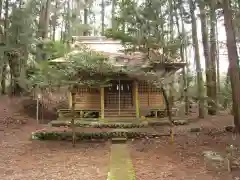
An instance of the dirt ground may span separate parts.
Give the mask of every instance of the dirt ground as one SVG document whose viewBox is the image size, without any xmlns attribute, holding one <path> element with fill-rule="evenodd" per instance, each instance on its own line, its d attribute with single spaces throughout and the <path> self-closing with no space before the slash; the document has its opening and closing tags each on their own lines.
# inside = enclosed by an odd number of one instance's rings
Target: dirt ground
<svg viewBox="0 0 240 180">
<path fill-rule="evenodd" d="M 110 143 L 78 143 L 76 148 L 72 148 L 71 142 L 30 141 L 31 132 L 44 127 L 35 124 L 35 120 L 19 113 L 20 102 L 15 99 L 10 100 L 5 98 L 0 100 L 0 168 L 1 180 L 18 180 L 22 179 L 33 180 L 66 180 L 89 180 L 93 179 L 106 180 L 109 167 L 110 149 Z M 231 173 L 225 172 L 216 173 L 207 171 L 204 165 L 202 154 L 204 150 L 224 151 L 227 145 L 234 144 L 239 147 L 240 142 L 232 139 L 232 134 L 221 132 L 225 125 L 232 124 L 232 117 L 228 115 L 221 115 L 213 117 L 209 117 L 204 120 L 198 121 L 190 125 L 176 127 L 174 130 L 181 135 L 176 136 L 174 144 L 170 144 L 168 136 L 157 139 L 143 140 L 134 140 L 129 142 L 130 151 L 138 180 L 230 180 L 240 172 Z M 189 128 L 203 126 L 203 130 L 199 133 L 185 133 Z M 157 131 L 168 130 L 158 126 Z"/>
<path fill-rule="evenodd" d="M 230 173 L 226 171 L 214 172 L 216 171 L 208 171 L 204 163 L 203 156 L 203 151 L 209 150 L 224 153 L 226 152 L 226 147 L 232 144 L 236 147 L 240 148 L 240 143 L 239 139 L 233 140 L 231 133 L 224 132 L 224 127 L 232 124 L 232 116 L 226 115 L 217 115 L 219 116 L 209 117 L 200 121 L 199 120 L 194 123 L 189 125 L 176 127 L 175 130 L 179 135 L 175 136 L 174 143 L 171 145 L 169 137 L 163 137 L 156 139 L 135 140 L 130 143 L 131 154 L 136 172 L 137 180 L 143 180 L 147 179 L 158 180 L 220 180 L 230 180 L 240 178 L 240 171 L 236 170 Z M 202 131 L 198 133 L 189 133 L 189 129 L 194 127 L 201 127 Z M 166 128 L 160 127 L 155 127 L 156 130 L 161 132 L 166 130 Z"/>
<path fill-rule="evenodd" d="M 231 180 L 232 176 L 227 172 L 212 173 L 207 171 L 204 165 L 203 158 L 202 154 L 203 150 L 217 150 L 207 143 L 204 145 L 203 137 L 201 137 L 201 140 L 197 142 L 195 138 L 190 139 L 189 137 L 187 140 L 185 136 L 175 138 L 176 143 L 172 144 L 169 143 L 169 138 L 162 138 L 155 140 L 150 140 L 150 142 L 145 141 L 137 141 L 132 143 L 131 148 L 131 152 L 132 158 L 136 172 L 137 180 L 143 180 L 147 179 L 158 180 L 207 180 Z M 207 138 L 208 143 L 210 138 Z M 213 141 L 210 143 L 214 143 Z"/>
<path fill-rule="evenodd" d="M 0 148 L 0 172 L 2 180 L 18 180 L 22 179 L 35 180 L 47 180 L 51 179 L 58 180 L 92 180 L 97 179 L 102 180 L 106 180 L 108 170 L 109 156 L 109 143 L 87 143 L 79 144 L 74 148 L 72 147 L 71 142 L 50 142 L 30 141 L 29 139 L 31 131 L 35 129 L 25 126 L 18 129 L 8 129 L 0 134 L 1 145 Z"/>
<path fill-rule="evenodd" d="M 0 100 L 0 170 L 1 180 L 18 180 L 22 179 L 33 180 L 93 180 L 97 179 L 100 180 L 106 180 L 108 170 L 110 151 L 110 143 L 80 143 L 74 148 L 72 148 L 71 142 L 30 141 L 31 132 L 44 128 L 40 125 L 36 125 L 35 120 L 18 113 L 19 102 L 14 99 L 10 100 L 5 98 Z"/>
</svg>

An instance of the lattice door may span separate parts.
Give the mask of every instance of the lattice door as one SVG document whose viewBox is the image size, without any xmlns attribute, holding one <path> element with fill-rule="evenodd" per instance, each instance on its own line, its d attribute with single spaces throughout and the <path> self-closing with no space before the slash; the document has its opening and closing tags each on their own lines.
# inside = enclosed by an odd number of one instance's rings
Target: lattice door
<svg viewBox="0 0 240 180">
<path fill-rule="evenodd" d="M 132 87 L 132 81 L 126 80 L 123 80 L 119 81 L 112 81 L 111 86 L 105 89 L 105 104 L 106 108 L 113 109 L 122 109 L 129 108 L 133 106 Z"/>
<path fill-rule="evenodd" d="M 131 81 L 124 80 L 126 81 L 121 81 L 120 84 L 120 107 L 123 108 L 129 108 L 133 106 L 132 89 L 133 85 L 132 87 L 133 82 Z"/>
</svg>

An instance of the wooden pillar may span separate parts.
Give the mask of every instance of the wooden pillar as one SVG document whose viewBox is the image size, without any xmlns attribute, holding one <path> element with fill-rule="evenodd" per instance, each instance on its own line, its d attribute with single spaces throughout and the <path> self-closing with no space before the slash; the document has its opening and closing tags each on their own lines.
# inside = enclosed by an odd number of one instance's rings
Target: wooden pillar
<svg viewBox="0 0 240 180">
<path fill-rule="evenodd" d="M 150 105 L 150 84 L 148 82 L 148 89 L 147 87 L 148 93 L 148 108 Z"/>
<path fill-rule="evenodd" d="M 72 105 L 72 95 L 70 91 L 68 91 L 68 97 L 69 109 L 71 109 Z"/>
<path fill-rule="evenodd" d="M 135 83 L 135 87 L 134 85 L 135 91 L 135 102 L 136 114 L 136 118 L 139 118 L 139 99 L 138 86 L 138 82 L 137 81 L 133 82 Z"/>
<path fill-rule="evenodd" d="M 101 87 L 100 89 L 101 103 L 101 118 L 103 121 L 104 117 L 104 87 Z"/>
</svg>

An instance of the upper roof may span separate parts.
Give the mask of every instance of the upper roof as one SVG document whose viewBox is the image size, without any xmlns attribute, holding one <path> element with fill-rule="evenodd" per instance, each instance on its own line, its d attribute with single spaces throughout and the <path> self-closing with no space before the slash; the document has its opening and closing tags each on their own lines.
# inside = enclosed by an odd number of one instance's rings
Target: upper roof
<svg viewBox="0 0 240 180">
<path fill-rule="evenodd" d="M 141 52 L 127 53 L 124 52 L 124 48 L 120 41 L 109 39 L 103 36 L 78 36 L 73 38 L 73 42 L 71 46 L 74 50 L 66 55 L 67 56 L 51 60 L 51 62 L 66 62 L 68 58 L 66 57 L 68 56 L 75 54 L 80 52 L 79 48 L 85 46 L 88 48 L 109 58 L 109 62 L 115 67 L 126 67 L 130 69 L 136 69 L 136 67 L 154 69 L 160 70 L 164 76 L 167 76 L 166 72 L 172 71 L 170 72 L 173 73 L 180 69 L 184 67 L 186 63 L 180 61 L 175 59 L 166 58 L 158 52 L 150 52 L 149 54 L 150 58 Z M 152 61 L 149 59 L 155 59 Z"/>
<path fill-rule="evenodd" d="M 164 60 L 164 64 L 168 64 L 172 66 L 174 65 L 180 68 L 184 66 L 186 64 L 175 59 L 171 61 L 169 57 L 167 63 L 164 59 L 168 59 L 165 57 L 161 56 L 159 52 L 150 52 L 151 59 L 154 59 L 154 62 L 149 62 L 149 59 L 147 59 L 145 54 L 141 53 L 142 52 L 126 53 L 124 52 L 124 48 L 120 41 L 109 39 L 108 39 L 104 36 L 76 36 L 72 38 L 74 43 L 70 46 L 75 49 L 66 56 L 71 55 L 79 52 L 78 50 L 80 46 L 85 46 L 90 49 L 103 55 L 108 57 L 110 62 L 111 63 L 115 66 L 135 66 L 140 65 L 144 67 L 146 67 L 153 64 L 161 64 L 161 59 L 163 59 Z M 62 57 L 50 61 L 54 62 L 66 62 L 67 57 Z"/>
</svg>

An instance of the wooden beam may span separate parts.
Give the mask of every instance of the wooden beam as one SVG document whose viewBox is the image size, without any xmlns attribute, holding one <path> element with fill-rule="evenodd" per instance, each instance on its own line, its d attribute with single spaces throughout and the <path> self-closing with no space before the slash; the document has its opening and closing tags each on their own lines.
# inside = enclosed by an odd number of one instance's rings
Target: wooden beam
<svg viewBox="0 0 240 180">
<path fill-rule="evenodd" d="M 100 89 L 101 103 L 101 118 L 103 121 L 104 117 L 104 87 L 101 87 Z"/>
<path fill-rule="evenodd" d="M 69 90 L 68 93 L 68 97 L 69 109 L 71 109 L 72 105 L 72 94 Z"/>
<path fill-rule="evenodd" d="M 138 83 L 139 82 L 135 81 L 135 87 L 134 85 L 135 93 L 135 101 L 136 113 L 136 117 L 138 120 L 139 116 L 139 98 L 138 87 Z"/>
</svg>

